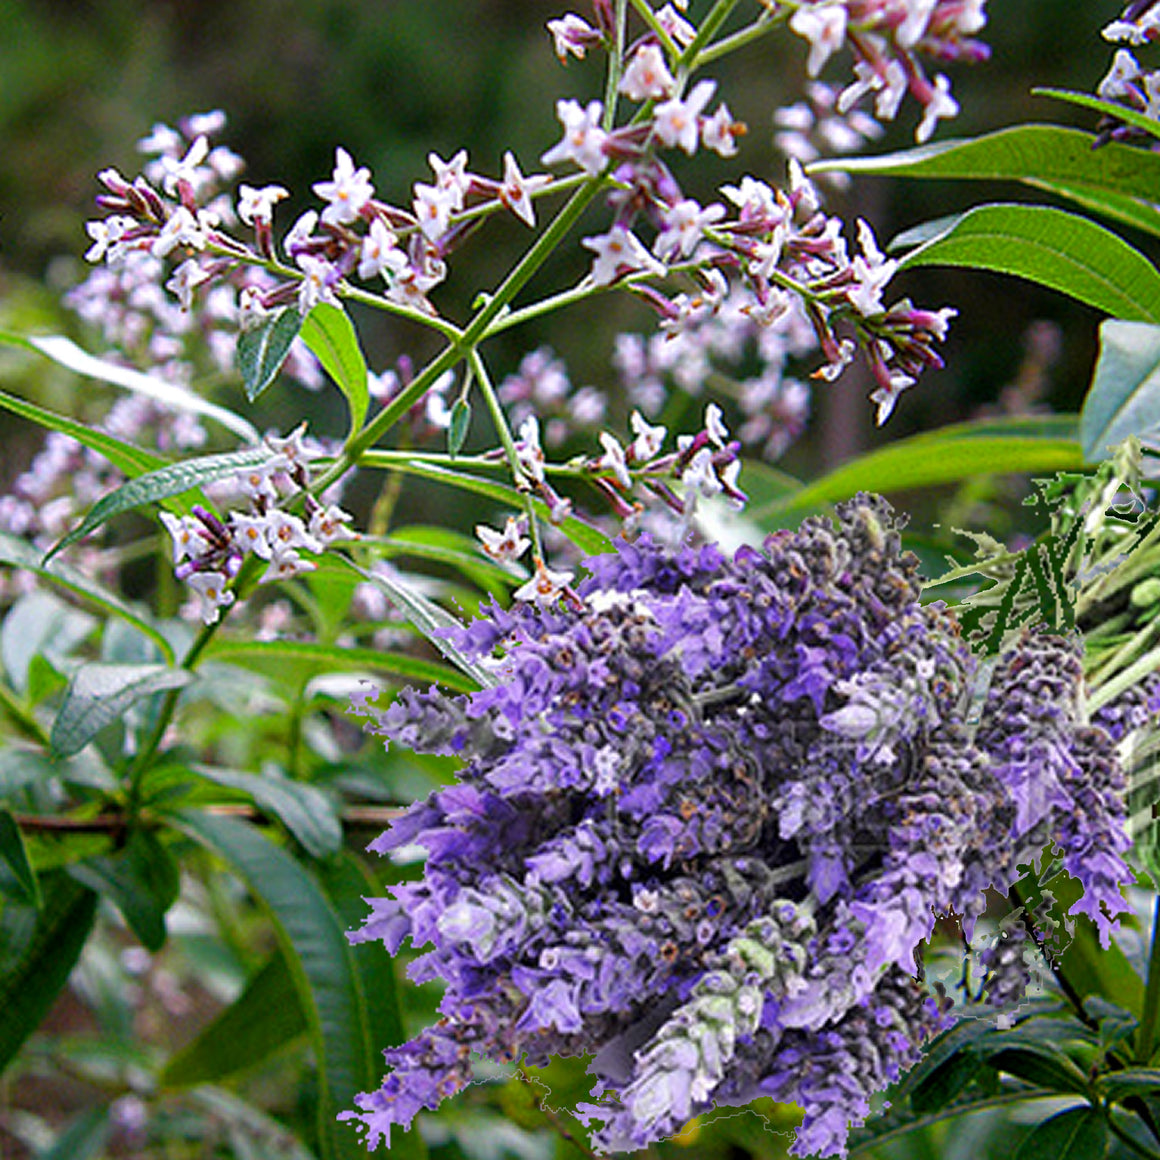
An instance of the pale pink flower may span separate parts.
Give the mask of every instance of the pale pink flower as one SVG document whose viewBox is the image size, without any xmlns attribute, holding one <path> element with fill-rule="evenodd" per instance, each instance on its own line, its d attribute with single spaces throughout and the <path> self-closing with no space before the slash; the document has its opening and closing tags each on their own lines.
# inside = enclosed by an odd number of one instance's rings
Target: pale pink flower
<svg viewBox="0 0 1160 1160">
<path fill-rule="evenodd" d="M 652 256 L 644 245 L 623 225 L 615 225 L 607 234 L 582 239 L 582 244 L 597 255 L 590 275 L 595 285 L 609 285 L 621 274 L 644 271 L 660 276 L 665 273 L 665 267 Z"/>
<path fill-rule="evenodd" d="M 817 76 L 834 51 L 840 48 L 845 40 L 847 21 L 847 11 L 843 4 L 825 4 L 816 7 L 799 8 L 789 20 L 790 29 L 810 42 L 810 52 L 807 66 L 810 76 Z"/>
<path fill-rule="evenodd" d="M 555 146 L 544 154 L 541 160 L 547 165 L 565 161 L 572 161 L 590 175 L 597 175 L 605 168 L 606 160 L 603 148 L 608 135 L 599 123 L 604 112 L 601 101 L 591 101 L 586 108 L 573 100 L 562 100 L 557 102 L 557 116 L 564 128 L 564 138 Z"/>
<path fill-rule="evenodd" d="M 336 164 L 330 181 L 315 183 L 312 188 L 316 195 L 328 203 L 322 214 L 322 222 L 332 224 L 339 224 L 356 220 L 364 207 L 375 195 L 368 168 L 355 166 L 347 150 L 340 147 L 336 150 Z"/>
<path fill-rule="evenodd" d="M 181 304 L 182 310 L 187 311 L 191 308 L 194 287 L 209 279 L 209 275 L 195 259 L 190 258 L 177 267 L 170 279 L 165 284 L 166 288 L 177 297 Z"/>
<path fill-rule="evenodd" d="M 542 606 L 548 606 L 556 600 L 572 581 L 574 573 L 550 570 L 540 558 L 536 559 L 536 575 L 513 594 L 514 599 L 522 601 L 533 601 Z"/>
<path fill-rule="evenodd" d="M 889 417 L 902 391 L 914 385 L 916 381 L 913 377 L 899 371 L 890 371 L 888 385 L 879 386 L 870 396 L 871 401 L 877 404 L 876 424 L 881 427 Z"/>
<path fill-rule="evenodd" d="M 679 147 L 691 155 L 696 151 L 700 129 L 699 117 L 715 91 L 716 83 L 710 80 L 704 80 L 695 85 L 687 97 L 683 99 L 674 98 L 657 105 L 654 110 L 653 132 L 667 147 Z"/>
<path fill-rule="evenodd" d="M 435 176 L 435 184 L 437 188 L 448 192 L 451 197 L 453 210 L 457 211 L 463 208 L 465 198 L 471 184 L 471 176 L 467 173 L 468 153 L 461 149 L 451 160 L 446 162 L 433 152 L 428 154 L 428 162 Z"/>
<path fill-rule="evenodd" d="M 933 91 L 926 101 L 923 117 L 915 133 L 915 138 L 918 143 L 924 143 L 932 136 L 938 120 L 955 116 L 959 111 L 959 106 L 950 93 L 950 85 L 946 76 L 939 74 L 935 79 Z"/>
<path fill-rule="evenodd" d="M 389 280 L 390 276 L 399 273 L 407 264 L 406 257 L 397 246 L 397 237 L 381 218 L 376 217 L 370 224 L 367 235 L 362 239 L 358 269 L 358 276 L 365 281 L 380 275 Z"/>
<path fill-rule="evenodd" d="M 555 52 L 561 62 L 565 64 L 568 54 L 583 60 L 587 50 L 600 42 L 600 34 L 578 15 L 568 14 L 561 18 L 547 21 L 547 28 L 553 37 Z"/>
<path fill-rule="evenodd" d="M 667 67 L 663 52 L 656 43 L 646 43 L 637 50 L 622 76 L 619 87 L 619 92 L 634 101 L 666 98 L 673 92 L 675 81 Z"/>
<path fill-rule="evenodd" d="M 274 205 L 289 196 L 288 190 L 278 185 L 270 185 L 260 188 L 255 188 L 243 183 L 239 188 L 238 216 L 246 224 L 253 225 L 258 221 L 269 223 L 272 219 Z"/>
<path fill-rule="evenodd" d="M 707 228 L 725 216 L 725 208 L 717 203 L 703 208 L 694 199 L 683 199 L 665 211 L 663 221 L 664 227 L 655 242 L 654 251 L 662 260 L 669 261 L 678 256 L 689 257 L 702 239 Z"/>
<path fill-rule="evenodd" d="M 220 616 L 220 610 L 233 604 L 236 598 L 234 593 L 227 588 L 228 580 L 224 573 L 217 571 L 195 572 L 187 578 L 187 583 L 199 599 L 200 604 L 199 611 L 203 621 L 207 626 L 216 623 Z"/>
<path fill-rule="evenodd" d="M 851 267 L 855 280 L 847 295 L 850 302 L 862 315 L 869 316 L 881 313 L 884 308 L 882 297 L 883 290 L 895 273 L 898 263 L 892 259 L 887 259 L 878 248 L 872 229 L 864 220 L 858 219 L 859 242 L 863 253 L 852 260 Z"/>
<path fill-rule="evenodd" d="M 484 525 L 476 525 L 475 532 L 485 554 L 500 563 L 515 562 L 527 549 L 532 542 L 524 535 L 527 524 L 526 516 L 508 516 L 502 533 Z"/>
<path fill-rule="evenodd" d="M 503 204 L 530 227 L 535 227 L 535 216 L 532 195 L 550 184 L 552 179 L 546 174 L 533 175 L 526 177 L 521 173 L 516 157 L 510 150 L 504 153 L 504 179 L 499 191 L 498 196 Z"/>
</svg>

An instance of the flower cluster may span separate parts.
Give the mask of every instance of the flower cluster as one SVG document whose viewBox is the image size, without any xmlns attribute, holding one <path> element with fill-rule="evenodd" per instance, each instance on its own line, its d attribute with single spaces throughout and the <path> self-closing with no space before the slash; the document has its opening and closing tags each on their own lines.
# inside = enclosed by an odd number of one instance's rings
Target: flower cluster
<svg viewBox="0 0 1160 1160">
<path fill-rule="evenodd" d="M 1160 72 L 1142 69 L 1130 49 L 1121 48 L 1116 50 L 1111 68 L 1097 88 L 1097 96 L 1155 120 L 1160 118 Z M 1138 0 L 1126 9 L 1121 19 L 1113 22 L 1104 29 L 1104 37 L 1113 42 L 1144 45 L 1160 38 L 1160 9 L 1153 0 Z M 1154 139 L 1142 129 L 1108 115 L 1100 123 L 1098 141 L 1104 143 L 1113 140 L 1149 143 Z"/>
<path fill-rule="evenodd" d="M 322 504 L 309 493 L 309 456 L 300 430 L 285 439 L 266 437 L 264 457 L 238 471 L 237 484 L 248 501 L 248 511 L 231 511 L 225 520 L 201 505 L 195 505 L 190 516 L 179 516 L 164 511 L 160 517 L 171 537 L 176 576 L 189 587 L 198 600 L 201 617 L 206 625 L 216 623 L 221 609 L 232 605 L 237 597 L 229 585 L 250 553 L 266 564 L 261 583 L 288 579 L 316 568 L 316 564 L 301 552 L 319 553 L 337 541 L 354 538 L 345 525 L 352 517 L 334 504 Z M 306 521 L 277 505 L 283 496 L 301 492 L 305 503 Z"/>
<path fill-rule="evenodd" d="M 915 1061 L 922 1043 L 952 1019 L 945 994 L 922 983 L 919 953 L 941 914 L 957 915 L 969 940 L 995 886 L 1002 892 L 1054 844 L 1085 893 L 1073 909 L 1094 918 L 1106 945 L 1124 903 L 1122 778 L 1109 732 L 1085 719 L 1078 642 L 1031 632 L 997 666 L 983 694 L 980 664 L 943 606 L 920 604 L 916 558 L 901 551 L 899 523 L 885 501 L 859 494 L 830 520 L 812 519 L 728 558 L 711 545 L 666 552 L 646 538 L 585 562 L 590 573 L 567 599 L 500 609 L 452 634 L 458 646 L 494 672 L 494 684 L 466 699 L 406 689 L 386 708 L 363 695 L 351 709 L 397 744 L 464 759 L 458 782 L 411 806 L 371 848 L 383 855 L 417 843 L 429 852 L 422 880 L 394 886 L 351 940 L 430 946 L 409 968 L 414 981 L 445 980 L 439 1025 L 385 1054 L 394 1071 L 351 1112 L 373 1146 L 472 1080 L 471 1053 L 543 1065 L 552 1055 L 591 1054 L 595 1101 L 576 1108 L 600 1151 L 633 1150 L 675 1133 L 696 1113 L 765 1096 L 804 1107 L 794 1154 L 843 1154 L 849 1125 L 869 1115 L 869 1098 Z M 993 1002 L 1021 994 L 1025 965 L 1018 955 L 990 955 L 988 989 Z"/>
</svg>

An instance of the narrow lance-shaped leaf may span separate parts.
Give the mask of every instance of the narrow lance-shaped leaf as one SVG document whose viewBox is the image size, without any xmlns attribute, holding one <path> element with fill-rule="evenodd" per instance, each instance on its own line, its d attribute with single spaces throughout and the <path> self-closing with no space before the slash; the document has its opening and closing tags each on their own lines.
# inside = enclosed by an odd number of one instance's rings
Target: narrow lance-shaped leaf
<svg viewBox="0 0 1160 1160">
<path fill-rule="evenodd" d="M 263 446 L 228 453 L 197 458 L 173 464 L 137 477 L 104 496 L 93 506 L 79 525 L 64 536 L 45 556 L 46 561 L 62 550 L 89 534 L 113 517 L 145 505 L 156 502 L 228 476 L 248 466 L 270 459 L 271 452 Z"/>
<path fill-rule="evenodd" d="M 164 466 L 166 461 L 157 455 L 119 440 L 103 432 L 4 392 L 0 390 L 0 406 L 7 410 L 43 427 L 71 437 L 83 446 L 100 454 L 114 466 L 130 477 Z M 0 341 L 4 341 L 4 336 L 0 334 Z"/>
<path fill-rule="evenodd" d="M 339 1112 L 352 1106 L 354 1095 L 377 1084 L 379 1068 L 366 1032 L 366 1000 L 351 960 L 352 952 L 335 912 L 305 868 L 254 828 L 237 820 L 194 811 L 184 811 L 170 816 L 177 827 L 224 859 L 268 910 L 294 980 L 315 1053 L 319 1094 L 318 1143 L 323 1160 L 366 1155 L 354 1133 L 336 1119 Z"/>
<path fill-rule="evenodd" d="M 1040 1123 L 1024 1138 L 1014 1156 L 1016 1160 L 1099 1160 L 1107 1154 L 1112 1138 L 1104 1112 L 1089 1106 L 1064 1111 Z"/>
<path fill-rule="evenodd" d="M 1140 436 L 1160 426 L 1160 326 L 1136 322 L 1107 320 L 1100 327 L 1100 350 L 1092 384 L 1085 399 L 1080 418 L 1080 437 L 1085 460 L 1094 462 L 1107 458 L 1113 448 L 1132 435 Z"/>
<path fill-rule="evenodd" d="M 39 911 L 9 904 L 0 911 L 0 1009 L 5 1013 L 0 1022 L 0 1074 L 7 1067 L 29 1035 L 39 1026 L 71 974 L 94 924 L 97 896 L 64 874 L 55 874 L 42 883 L 43 905 Z"/>
<path fill-rule="evenodd" d="M 319 301 L 302 322 L 301 337 L 346 398 L 350 409 L 350 426 L 352 434 L 360 430 L 365 420 L 369 404 L 368 367 L 360 347 L 355 329 L 343 307 Z"/>
<path fill-rule="evenodd" d="M 21 832 L 11 812 L 6 808 L 0 807 L 0 857 L 8 867 L 24 901 L 39 909 L 42 903 L 38 879 L 30 863 Z"/>
<path fill-rule="evenodd" d="M 302 324 L 302 317 L 296 307 L 288 306 L 275 311 L 240 334 L 237 341 L 236 362 L 248 401 L 253 402 L 272 384 L 287 356 L 294 340 L 299 334 Z"/>
<path fill-rule="evenodd" d="M 272 771 L 258 775 L 206 766 L 196 766 L 194 772 L 215 783 L 246 793 L 262 808 L 274 814 L 312 857 L 320 859 L 329 857 L 338 851 L 342 843 L 342 828 L 337 814 L 329 798 L 318 789 L 305 783 L 292 781 Z"/>
<path fill-rule="evenodd" d="M 49 566 L 42 562 L 41 553 L 26 542 L 5 532 L 0 532 L 0 564 L 33 572 L 62 588 L 133 625 L 152 640 L 161 650 L 166 660 L 172 661 L 174 657 L 172 646 L 144 614 L 126 603 L 118 596 L 106 590 L 82 573 L 58 561 Z"/>
<path fill-rule="evenodd" d="M 66 757 L 76 754 L 107 725 L 120 718 L 135 703 L 155 693 L 186 687 L 194 678 L 194 674 L 187 670 L 160 665 L 127 665 L 92 663 L 81 666 L 73 676 L 51 731 L 50 740 L 55 755 Z"/>
<path fill-rule="evenodd" d="M 64 336 L 30 336 L 22 340 L 10 335 L 0 335 L 0 339 L 36 351 L 80 375 L 101 380 L 153 399 L 165 406 L 203 416 L 220 424 L 249 442 L 256 442 L 259 437 L 255 428 L 244 418 L 225 408 L 207 401 L 188 389 L 113 362 L 92 356 Z"/>
<path fill-rule="evenodd" d="M 989 270 L 1025 278 L 1066 294 L 1113 317 L 1136 321 L 1160 321 L 1160 275 L 1144 256 L 1112 232 L 1078 215 L 1048 207 L 1008 204 L 980 206 L 956 218 L 900 261 L 901 268 L 946 265 Z M 894 244 L 905 243 L 906 234 Z"/>
<path fill-rule="evenodd" d="M 261 1063 L 280 1048 L 307 1031 L 307 1020 L 303 1013 L 295 981 L 284 955 L 279 949 L 248 982 L 236 1000 L 226 1008 L 190 1043 L 169 1059 L 160 1076 L 160 1084 L 165 1088 L 183 1087 L 219 1081 Z"/>
<path fill-rule="evenodd" d="M 1052 97 L 1068 103 L 1103 113 L 1154 137 L 1160 137 L 1160 122 L 1145 113 L 1084 93 L 1052 88 L 1040 87 L 1032 90 L 1033 95 Z"/>
</svg>

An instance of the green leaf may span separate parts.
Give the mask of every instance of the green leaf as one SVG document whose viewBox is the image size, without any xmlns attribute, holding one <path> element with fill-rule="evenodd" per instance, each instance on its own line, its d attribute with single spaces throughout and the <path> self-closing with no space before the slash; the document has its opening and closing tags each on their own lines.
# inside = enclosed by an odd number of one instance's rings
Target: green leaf
<svg viewBox="0 0 1160 1160">
<path fill-rule="evenodd" d="M 431 601 L 419 591 L 410 587 L 401 579 L 386 576 L 380 572 L 368 572 L 347 559 L 347 564 L 369 582 L 381 589 L 394 606 L 400 610 L 411 624 L 449 661 L 483 688 L 495 685 L 494 676 L 467 656 L 443 634 L 448 630 L 462 630 L 463 623 Z"/>
<path fill-rule="evenodd" d="M 368 368 L 360 347 L 355 329 L 343 307 L 319 301 L 302 322 L 301 337 L 346 398 L 350 409 L 350 428 L 352 435 L 362 429 L 369 405 Z"/>
<path fill-rule="evenodd" d="M 461 398 L 456 400 L 451 410 L 448 432 L 448 452 L 453 457 L 458 455 L 464 444 L 470 429 L 472 414 L 471 406 L 468 400 Z"/>
<path fill-rule="evenodd" d="M 1160 274 L 1142 254 L 1109 230 L 1075 214 L 1049 207 L 1012 204 L 994 204 L 977 207 L 958 217 L 900 261 L 901 269 L 923 266 L 955 266 L 983 269 L 1025 278 L 1069 295 L 1115 318 L 1154 322 L 1160 320 Z"/>
<path fill-rule="evenodd" d="M 303 325 L 302 317 L 295 307 L 287 306 L 275 311 L 252 327 L 242 331 L 237 340 L 236 365 L 242 377 L 247 399 L 252 403 L 271 385 L 278 373 Z"/>
<path fill-rule="evenodd" d="M 166 461 L 159 456 L 116 439 L 98 430 L 0 391 L 0 406 L 47 429 L 69 436 L 84 446 L 100 454 L 114 466 L 131 477 L 164 465 Z"/>
<path fill-rule="evenodd" d="M 1062 181 L 1029 180 L 1027 184 L 1073 202 L 1108 219 L 1122 223 L 1154 236 L 1160 236 L 1160 207 L 1140 198 Z"/>
<path fill-rule="evenodd" d="M 432 480 L 472 493 L 486 496 L 516 510 L 523 510 L 526 498 L 513 486 L 468 474 L 459 470 L 449 470 L 437 464 L 415 460 L 402 462 L 394 458 L 385 459 L 377 457 L 373 450 L 360 457 L 360 464 L 367 467 L 386 467 Z M 569 517 L 557 526 L 585 555 L 599 555 L 613 550 L 612 540 L 597 529 L 574 517 Z M 538 499 L 532 499 L 538 517 L 547 520 L 549 516 L 547 505 Z"/>
<path fill-rule="evenodd" d="M 27 542 L 0 530 L 0 564 L 33 572 L 95 605 L 110 615 L 114 615 L 131 624 L 157 644 L 168 661 L 174 661 L 173 647 L 161 632 L 140 612 L 125 602 L 118 596 L 104 589 L 84 574 L 58 561 L 50 567 L 43 562 L 39 551 Z"/>
<path fill-rule="evenodd" d="M 1036 427 L 1023 418 L 979 424 L 980 430 L 972 431 L 974 424 L 957 425 L 901 440 L 863 455 L 789 495 L 747 513 L 767 526 L 773 520 L 779 526 L 795 525 L 800 516 L 863 491 L 884 493 L 956 482 L 986 474 L 1051 472 L 1082 467 L 1083 459 L 1075 432 L 1075 418 L 1070 416 L 1052 416 L 1055 421 Z"/>
<path fill-rule="evenodd" d="M 248 982 L 236 1000 L 226 1008 L 192 1041 L 169 1059 L 158 1078 L 162 1087 L 177 1088 L 216 1082 L 260 1064 L 280 1048 L 307 1031 L 307 1021 L 303 1013 L 295 981 L 284 954 L 279 949 Z"/>
<path fill-rule="evenodd" d="M 26 338 L 0 332 L 0 341 L 37 352 L 80 375 L 107 382 L 153 399 L 167 407 L 201 415 L 218 423 L 249 442 L 257 442 L 259 436 L 256 430 L 248 421 L 225 408 L 209 402 L 188 389 L 113 362 L 93 357 L 64 336 L 31 336 Z"/>
<path fill-rule="evenodd" d="M 1085 399 L 1080 418 L 1080 439 L 1086 462 L 1097 462 L 1108 457 L 1112 449 L 1131 435 L 1141 435 L 1160 426 L 1160 326 L 1108 319 L 1100 326 L 1100 349 L 1092 384 Z"/>
<path fill-rule="evenodd" d="M 1091 1106 L 1064 1111 L 1040 1123 L 1023 1139 L 1014 1155 L 1016 1160 L 1100 1160 L 1105 1156 L 1112 1139 L 1104 1114 Z"/>
<path fill-rule="evenodd" d="M 1058 967 L 1082 1001 L 1092 995 L 1104 997 L 1114 996 L 1116 1002 L 1138 1020 L 1142 1015 L 1144 996 L 1144 983 L 1116 941 L 1112 940 L 1107 948 L 1102 947 L 1094 923 L 1082 916 L 1075 920 L 1074 935 L 1061 954 Z M 1052 887 L 1058 895 L 1064 887 Z"/>
<path fill-rule="evenodd" d="M 13 878 L 20 889 L 19 901 L 25 901 L 38 910 L 42 907 L 43 902 L 37 877 L 30 863 L 22 834 L 11 812 L 6 808 L 0 806 L 0 857 L 12 872 Z"/>
<path fill-rule="evenodd" d="M 287 779 L 271 767 L 259 775 L 201 765 L 193 766 L 194 772 L 215 783 L 247 794 L 261 807 L 277 817 L 312 858 L 329 858 L 341 848 L 343 836 L 341 822 L 330 798 L 312 785 Z"/>
<path fill-rule="evenodd" d="M 482 555 L 478 540 L 450 529 L 429 525 L 412 525 L 393 529 L 390 535 L 382 537 L 364 536 L 362 542 L 383 550 L 383 555 L 387 557 L 409 556 L 436 561 L 450 566 L 460 573 L 468 576 L 485 591 L 490 592 L 497 586 L 509 586 L 520 581 L 511 570 Z"/>
<path fill-rule="evenodd" d="M 0 1009 L 5 1013 L 0 1022 L 0 1074 L 7 1067 L 30 1034 L 37 1029 L 68 979 L 87 940 L 95 919 L 97 896 L 64 874 L 55 874 L 42 881 L 43 904 L 40 910 L 8 904 L 0 912 Z"/>
<path fill-rule="evenodd" d="M 875 157 L 839 158 L 810 165 L 809 173 L 832 171 L 915 178 L 1001 180 L 1017 180 L 1032 184 L 1057 181 L 1073 188 L 1114 193 L 1136 198 L 1160 187 L 1160 154 L 1115 143 L 1093 150 L 1094 135 L 1079 130 L 1047 125 L 1022 125 L 972 139 L 951 140 Z"/>
<path fill-rule="evenodd" d="M 204 651 L 208 659 L 241 663 L 257 672 L 281 674 L 288 662 L 299 662 L 319 670 L 348 672 L 361 671 L 383 672 L 412 681 L 443 684 L 447 688 L 462 692 L 474 691 L 478 682 L 445 665 L 400 653 L 381 650 L 339 646 L 329 646 L 312 642 L 288 640 L 267 641 L 215 639 Z"/>
<path fill-rule="evenodd" d="M 910 1089 L 910 1103 L 915 1112 L 924 1113 L 937 1110 L 947 1106 L 964 1090 L 979 1073 L 983 1066 L 983 1061 L 971 1051 L 962 1051 L 952 1055 Z"/>
<path fill-rule="evenodd" d="M 1133 1096 L 1156 1096 L 1160 1091 L 1160 1068 L 1142 1068 L 1125 1069 L 1103 1075 L 1097 1083 L 1101 1092 L 1110 1102 L 1120 1102 Z"/>
<path fill-rule="evenodd" d="M 127 924 L 146 949 L 155 953 L 164 946 L 167 936 L 165 915 L 178 897 L 180 876 L 178 866 L 168 848 L 151 832 L 136 829 L 125 846 L 114 854 L 91 857 L 68 866 L 69 874 L 88 888 L 109 899 L 121 913 Z"/>
<path fill-rule="evenodd" d="M 57 542 L 45 556 L 46 562 L 59 552 L 87 535 L 110 519 L 125 512 L 185 492 L 230 475 L 250 465 L 261 463 L 270 458 L 270 451 L 263 446 L 239 451 L 196 458 L 173 464 L 134 478 L 104 496 L 94 504 L 81 523 Z"/>
<path fill-rule="evenodd" d="M 29 693 L 31 667 L 35 658 L 41 657 L 54 668 L 61 669 L 77 647 L 91 635 L 97 623 L 93 617 L 71 607 L 50 592 L 37 589 L 17 599 L 0 627 L 0 656 L 10 684 L 19 694 Z"/>
<path fill-rule="evenodd" d="M 122 717 L 129 708 L 142 699 L 155 693 L 185 687 L 195 678 L 190 671 L 161 665 L 116 665 L 96 662 L 84 665 L 74 674 L 52 729 L 50 739 L 54 753 L 58 756 L 69 757 L 79 752 L 107 725 Z"/>
<path fill-rule="evenodd" d="M 1050 1043 L 1025 1042 L 1021 1047 L 1007 1047 L 988 1055 L 986 1062 L 991 1067 L 1052 1091 L 1086 1093 L 1088 1089 L 1086 1076 L 1068 1056 Z"/>
<path fill-rule="evenodd" d="M 342 926 L 330 904 L 307 872 L 289 855 L 252 827 L 236 820 L 193 811 L 184 811 L 171 817 L 177 827 L 218 855 L 236 872 L 271 915 L 279 942 L 294 980 L 315 1055 L 319 1085 L 318 1146 L 323 1160 L 366 1155 L 354 1132 L 336 1119 L 339 1112 L 352 1107 L 355 1094 L 376 1087 L 380 1070 L 367 1035 L 367 1004 Z"/>
<path fill-rule="evenodd" d="M 102 1154 L 110 1133 L 109 1106 L 97 1106 L 78 1114 L 46 1149 L 37 1153 L 36 1160 L 93 1160 Z"/>
<path fill-rule="evenodd" d="M 1098 111 L 1141 130 L 1152 137 L 1160 137 L 1160 125 L 1155 118 L 1143 113 L 1085 93 L 1046 87 L 1037 87 L 1032 90 L 1033 95 L 1057 98 L 1068 103 Z"/>
</svg>

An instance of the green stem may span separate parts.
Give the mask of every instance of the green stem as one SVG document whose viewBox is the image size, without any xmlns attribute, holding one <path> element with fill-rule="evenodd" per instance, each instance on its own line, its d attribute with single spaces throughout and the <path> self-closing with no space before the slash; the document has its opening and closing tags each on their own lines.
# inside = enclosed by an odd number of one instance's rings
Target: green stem
<svg viewBox="0 0 1160 1160">
<path fill-rule="evenodd" d="M 576 191 L 495 292 L 482 306 L 465 329 L 419 372 L 415 379 L 358 433 L 348 440 L 340 457 L 312 486 L 311 490 L 317 494 L 342 477 L 359 462 L 362 454 L 371 448 L 429 389 L 439 376 L 465 358 L 488 335 L 490 326 L 554 250 L 604 185 L 606 178 L 600 175 L 590 179 Z"/>
<path fill-rule="evenodd" d="M 627 0 L 616 0 L 614 23 L 614 42 L 609 51 L 608 68 L 606 76 L 602 128 L 609 132 L 614 126 L 620 83 L 623 70 Z"/>
<path fill-rule="evenodd" d="M 657 38 L 670 61 L 676 60 L 680 54 L 679 47 L 674 43 L 657 18 L 656 14 L 647 0 L 631 0 L 632 6 L 638 15 Z"/>
<path fill-rule="evenodd" d="M 705 48 L 701 53 L 698 62 L 702 66 L 718 59 L 758 39 L 782 22 L 786 15 L 783 10 L 772 14 L 768 9 L 753 23 Z"/>
<path fill-rule="evenodd" d="M 528 489 L 523 468 L 520 462 L 518 452 L 504 412 L 482 359 L 477 350 L 470 353 L 470 361 L 501 443 L 517 489 L 523 497 L 525 510 L 528 517 L 530 533 L 536 558 L 541 558 L 543 554 L 538 522 L 532 495 Z"/>
<path fill-rule="evenodd" d="M 1154 906 L 1152 938 L 1144 1003 L 1138 1034 L 1137 1059 L 1144 1066 L 1148 1066 L 1156 1046 L 1156 1040 L 1160 1018 L 1160 894 L 1158 894 Z"/>
<path fill-rule="evenodd" d="M 714 6 L 702 21 L 693 39 L 683 52 L 678 62 L 678 70 L 686 76 L 694 70 L 702 60 L 702 51 L 707 51 L 707 47 L 715 34 L 727 19 L 739 0 L 716 0 Z"/>
</svg>

